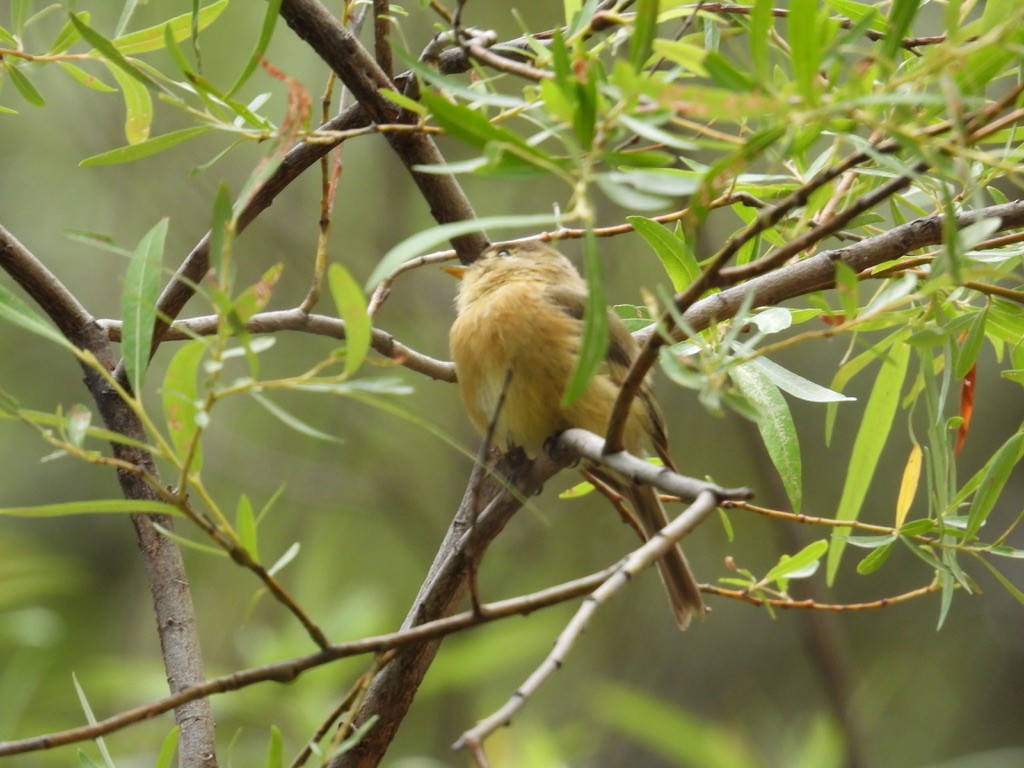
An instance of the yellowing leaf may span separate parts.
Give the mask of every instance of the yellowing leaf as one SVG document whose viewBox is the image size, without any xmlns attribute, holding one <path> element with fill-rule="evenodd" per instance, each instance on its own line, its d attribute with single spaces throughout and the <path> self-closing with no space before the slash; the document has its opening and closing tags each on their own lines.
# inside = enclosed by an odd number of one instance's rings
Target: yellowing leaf
<svg viewBox="0 0 1024 768">
<path fill-rule="evenodd" d="M 895 525 L 896 529 L 902 527 L 916 494 L 920 476 L 922 463 L 922 449 L 919 443 L 914 443 L 904 469 L 896 506 Z"/>
</svg>

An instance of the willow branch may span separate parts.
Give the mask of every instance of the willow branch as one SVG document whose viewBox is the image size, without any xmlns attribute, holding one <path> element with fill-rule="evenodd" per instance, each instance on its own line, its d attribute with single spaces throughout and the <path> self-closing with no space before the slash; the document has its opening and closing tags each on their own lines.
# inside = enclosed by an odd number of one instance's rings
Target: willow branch
<svg viewBox="0 0 1024 768">
<path fill-rule="evenodd" d="M 155 612 L 158 634 L 170 690 L 175 693 L 205 679 L 195 612 L 180 550 L 172 540 L 159 534 L 154 523 L 173 530 L 173 523 L 169 516 L 133 514 L 131 518 L 145 565 Z M 100 366 L 111 370 L 114 362 L 109 340 L 90 314 L 48 269 L 4 228 L 0 225 L 0 265 L 39 305 L 73 346 L 91 353 Z M 121 398 L 109 378 L 83 362 L 84 382 L 94 400 L 106 428 L 128 438 L 131 442 L 112 441 L 114 459 L 139 471 L 117 470 L 117 478 L 125 499 L 156 501 L 156 492 L 146 479 L 159 477 L 152 455 L 140 446 L 145 444 L 146 435 L 138 416 Z M 180 727 L 179 754 L 182 767 L 211 768 L 216 765 L 216 744 L 209 700 L 197 698 L 175 704 L 175 718 Z"/>
<path fill-rule="evenodd" d="M 285 331 L 303 332 L 342 340 L 346 338 L 345 323 L 339 319 L 322 315 L 308 314 L 299 308 L 258 313 L 247 321 L 246 328 L 250 334 L 269 334 Z M 382 355 L 411 370 L 437 380 L 455 382 L 454 365 L 450 362 L 436 359 L 415 351 L 397 341 L 390 333 L 373 328 L 371 339 L 372 348 Z M 219 317 L 211 315 L 174 321 L 165 333 L 164 340 L 186 340 L 200 336 L 209 336 L 217 334 Z M 120 321 L 105 319 L 98 321 L 111 340 L 120 341 L 122 325 Z"/>
<path fill-rule="evenodd" d="M 464 733 L 454 745 L 454 749 L 467 748 L 477 754 L 482 754 L 482 741 L 500 727 L 508 724 L 532 696 L 563 664 L 576 641 L 600 606 L 624 588 L 634 576 L 666 554 L 682 538 L 693 530 L 717 508 L 719 500 L 711 490 L 703 490 L 689 507 L 662 530 L 660 536 L 653 537 L 625 559 L 620 567 L 585 600 L 557 639 L 551 652 L 547 657 L 501 708 Z"/>
<path fill-rule="evenodd" d="M 484 605 L 482 614 L 468 611 L 388 634 L 369 637 L 350 642 L 333 644 L 319 652 L 210 679 L 153 702 L 127 710 L 89 725 L 17 741 L 0 742 L 0 756 L 28 753 L 95 739 L 153 718 L 185 703 L 214 695 L 237 690 L 262 682 L 290 683 L 307 671 L 344 658 L 405 648 L 443 637 L 482 624 L 517 615 L 524 615 L 577 598 L 588 593 L 606 580 L 614 568 L 610 568 L 594 574 L 540 591 Z"/>
</svg>

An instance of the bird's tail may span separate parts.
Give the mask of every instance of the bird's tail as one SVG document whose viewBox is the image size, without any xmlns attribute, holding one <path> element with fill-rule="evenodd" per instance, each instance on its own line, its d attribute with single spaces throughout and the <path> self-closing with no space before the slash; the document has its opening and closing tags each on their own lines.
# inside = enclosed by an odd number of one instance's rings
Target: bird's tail
<svg viewBox="0 0 1024 768">
<path fill-rule="evenodd" d="M 675 545 L 656 563 L 666 590 L 679 629 L 685 629 L 693 617 L 703 617 L 705 608 L 698 585 L 680 548 Z M 651 486 L 629 484 L 623 490 L 633 509 L 645 540 L 649 540 L 670 522 L 655 490 Z"/>
</svg>

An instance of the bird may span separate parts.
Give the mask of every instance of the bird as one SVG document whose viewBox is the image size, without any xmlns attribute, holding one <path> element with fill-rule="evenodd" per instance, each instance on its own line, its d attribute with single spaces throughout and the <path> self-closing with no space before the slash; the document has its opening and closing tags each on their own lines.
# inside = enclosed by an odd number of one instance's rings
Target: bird
<svg viewBox="0 0 1024 768">
<path fill-rule="evenodd" d="M 461 280 L 456 299 L 457 316 L 450 330 L 450 347 L 461 397 L 472 425 L 501 449 L 521 448 L 529 459 L 538 457 L 548 441 L 567 428 L 581 428 L 603 436 L 620 386 L 640 348 L 620 319 L 608 309 L 609 341 L 605 358 L 580 398 L 568 404 L 562 399 L 580 352 L 588 290 L 586 282 L 567 257 L 537 239 L 489 246 L 472 264 L 443 268 Z M 649 443 L 667 467 L 675 471 L 675 464 L 668 450 L 665 422 L 647 381 L 632 403 L 623 436 L 624 447 L 635 455 L 644 455 Z M 679 546 L 674 546 L 657 564 L 677 624 L 682 629 L 705 612 L 699 587 Z M 632 508 L 642 537 L 648 540 L 669 522 L 656 490 L 595 466 L 589 470 L 623 496 Z"/>
</svg>

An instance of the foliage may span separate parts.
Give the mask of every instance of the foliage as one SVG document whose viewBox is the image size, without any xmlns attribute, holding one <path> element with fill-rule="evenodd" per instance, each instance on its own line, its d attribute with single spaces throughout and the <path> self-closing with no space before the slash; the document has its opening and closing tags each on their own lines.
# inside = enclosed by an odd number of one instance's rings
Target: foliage
<svg viewBox="0 0 1024 768">
<path fill-rule="evenodd" d="M 321 651 L 329 645 L 324 623 L 282 584 L 280 574 L 305 556 L 299 542 L 264 538 L 277 508 L 290 502 L 283 488 L 262 504 L 245 488 L 225 492 L 210 465 L 214 429 L 238 400 L 257 406 L 305 441 L 333 447 L 350 437 L 293 404 L 303 395 L 396 416 L 450 444 L 459 444 L 423 407 L 402 405 L 410 380 L 372 371 L 382 356 L 432 378 L 453 380 L 451 367 L 399 344 L 378 326 L 377 313 L 388 301 L 409 319 L 417 309 L 390 296 L 419 266 L 466 254 L 459 238 L 512 229 L 560 243 L 580 240 L 590 293 L 579 360 L 565 398 L 582 393 L 608 348 L 604 246 L 637 233 L 666 288 L 617 308 L 644 347 L 635 375 L 654 365 L 716 417 L 731 413 L 753 423 L 789 502 L 788 510 L 723 503 L 722 521 L 731 537 L 737 517 L 753 512 L 820 526 L 824 533 L 761 568 L 733 562 L 708 591 L 768 609 L 869 610 L 938 592 L 937 625 L 947 623 L 954 600 L 979 593 L 979 572 L 1024 604 L 1013 564 L 1024 556 L 1014 498 L 1024 451 L 1024 414 L 1011 412 L 968 478 L 960 456 L 993 366 L 1013 386 L 1024 384 L 1024 205 L 1020 193 L 1024 7 L 1011 1 L 929 3 L 795 0 L 783 9 L 763 0 L 751 4 L 565 1 L 563 18 L 502 43 L 468 26 L 477 8 L 344 2 L 340 20 L 349 31 L 388 8 L 370 43 L 385 70 L 392 53 L 409 71 L 363 91 L 356 54 L 327 78 L 326 99 L 340 111 L 314 127 L 310 82 L 298 82 L 270 62 L 282 15 L 301 32 L 305 4 L 268 1 L 253 39 L 220 82 L 204 68 L 204 41 L 233 9 L 220 0 L 154 24 L 135 23 L 142 11 L 129 1 L 115 23 L 96 9 L 14 0 L 0 32 L 0 120 L 29 120 L 33 109 L 54 109 L 49 72 L 65 76 L 95 101 L 116 90 L 122 99 L 124 144 L 81 158 L 83 168 L 139 162 L 212 140 L 216 155 L 197 170 L 211 176 L 251 146 L 269 145 L 234 194 L 225 181 L 209 199 L 211 231 L 193 253 L 205 254 L 167 287 L 167 237 L 183 225 L 169 208 L 133 248 L 121 248 L 94 235 L 77 236 L 127 260 L 118 289 L 122 318 L 97 325 L 121 346 L 119 365 L 76 337 L 43 289 L 16 266 L 30 260 L 7 242 L 0 263 L 41 309 L 0 284 L 0 321 L 69 354 L 141 430 L 119 431 L 102 409 L 21 406 L 21 392 L 0 373 L 0 412 L 6 430 L 26 426 L 58 455 L 139 479 L 152 496 L 0 505 L 0 518 L 159 512 L 188 523 L 160 535 L 200 556 L 225 556 L 257 577 L 257 591 L 242 600 L 247 617 L 270 594 Z M 368 265 L 336 258 L 335 195 L 350 181 L 333 147 L 380 134 L 401 154 L 438 219 L 436 227 L 392 233 L 387 252 Z M 608 685 L 593 708 L 597 717 L 677 765 L 757 764 L 746 741 L 726 749 L 697 718 L 650 697 Z M 245 229 L 299 173 L 322 157 L 319 229 L 308 267 L 268 261 L 251 280 L 239 253 Z M 378 726 L 359 709 L 384 660 L 376 658 L 335 713 L 316 712 L 324 724 L 309 750 L 340 766 Z M 853 576 L 841 564 L 850 546 L 865 553 L 855 567 L 885 596 L 846 605 L 795 599 L 791 582 L 815 576 L 822 561 L 828 586 Z M 487 190 L 504 186 L 545 191 L 521 197 L 521 209 L 469 220 L 449 214 L 452 193 L 428 180 Z M 840 412 L 852 411 L 859 423 L 849 454 L 810 455 L 795 400 L 819 410 L 831 441 Z M 285 330 L 330 337 L 334 348 L 284 373 L 268 357 L 285 345 Z M 792 764 L 834 754 L 857 736 L 815 723 L 792 750 Z M 786 366 L 798 351 L 817 356 L 827 339 L 847 346 L 834 372 L 814 365 L 814 379 Z M 918 587 L 908 591 L 885 573 L 893 551 L 913 553 Z M 837 499 L 808 494 L 808 477 L 842 465 Z M 400 152 L 436 136 L 452 159 L 419 164 Z M 269 712 L 267 765 L 282 765 L 284 718 Z M 881 474 L 902 478 L 888 493 L 889 518 L 861 519 L 879 493 Z M 490 659 L 479 644 L 464 656 L 505 674 L 518 658 Z M 288 310 L 278 284 L 305 279 L 305 299 Z M 207 314 L 176 323 L 183 304 L 194 295 Z M 174 733 L 152 751 L 160 765 L 170 764 Z M 384 455 L 374 470 L 385 485 L 396 470 Z M 433 21 L 437 32 L 420 55 L 421 24 Z M 286 91 L 287 110 L 275 121 L 275 89 Z M 91 723 L 90 692 L 74 683 Z M 519 649 L 550 642 L 534 630 Z M 560 750 L 537 737 L 545 761 Z M 307 653 L 289 645 L 273 662 Z M 317 743 L 338 722 L 335 745 Z M 448 240 L 457 251 L 423 255 Z M 915 31 L 939 25 L 943 34 L 924 38 Z"/>
</svg>

